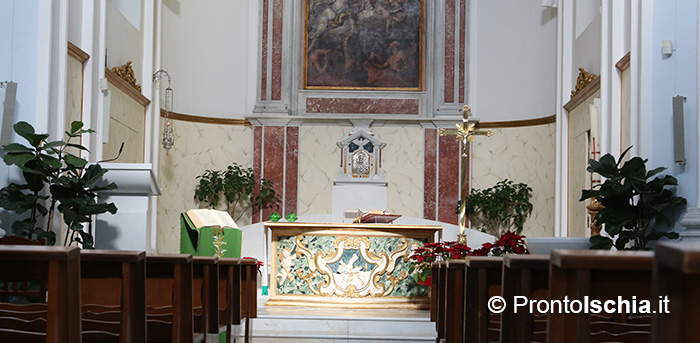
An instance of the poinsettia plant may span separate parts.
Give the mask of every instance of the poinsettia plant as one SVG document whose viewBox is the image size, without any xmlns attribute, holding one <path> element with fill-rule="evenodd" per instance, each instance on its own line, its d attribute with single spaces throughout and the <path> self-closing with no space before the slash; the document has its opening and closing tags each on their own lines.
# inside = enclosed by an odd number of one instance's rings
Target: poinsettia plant
<svg viewBox="0 0 700 343">
<path fill-rule="evenodd" d="M 257 258 L 251 257 L 243 257 L 243 259 L 251 259 L 256 260 L 256 264 L 257 272 L 261 274 L 262 274 L 261 269 L 261 267 L 265 264 L 261 261 L 256 259 Z"/>
<path fill-rule="evenodd" d="M 410 264 L 409 271 L 419 285 L 427 286 L 431 286 L 431 262 L 453 259 L 463 259 L 471 250 L 467 245 L 453 241 L 447 241 L 449 242 L 427 243 L 422 247 L 416 248 L 413 253 L 409 258 Z"/>
<path fill-rule="evenodd" d="M 530 254 L 524 240 L 525 236 L 516 233 L 512 231 L 507 231 L 494 243 L 484 243 L 481 248 L 472 251 L 469 255 L 472 256 L 501 256 L 505 254 Z"/>
<path fill-rule="evenodd" d="M 422 247 L 414 249 L 413 253 L 409 258 L 410 267 L 409 272 L 420 286 L 431 286 L 431 266 L 432 262 L 454 259 L 463 259 L 467 256 L 501 256 L 505 254 L 530 254 L 524 240 L 525 236 L 516 233 L 512 231 L 507 231 L 494 243 L 486 242 L 478 249 L 473 250 L 466 245 L 452 241 L 437 243 L 427 243 Z"/>
</svg>

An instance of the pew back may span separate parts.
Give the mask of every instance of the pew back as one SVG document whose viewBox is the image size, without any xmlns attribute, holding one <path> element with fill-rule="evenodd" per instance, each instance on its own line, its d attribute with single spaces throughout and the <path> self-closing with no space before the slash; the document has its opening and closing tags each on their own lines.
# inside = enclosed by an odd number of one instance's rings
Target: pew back
<svg viewBox="0 0 700 343">
<path fill-rule="evenodd" d="M 502 295 L 508 303 L 506 310 L 502 313 L 501 342 L 512 342 L 516 343 L 527 342 L 546 342 L 546 315 L 533 315 L 529 308 L 515 311 L 515 304 L 513 300 L 517 295 L 529 299 L 546 299 L 546 294 L 542 297 L 537 297 L 548 290 L 549 270 L 549 255 L 509 255 L 504 257 L 503 270 L 503 280 Z"/>
<path fill-rule="evenodd" d="M 193 331 L 193 302 L 192 289 L 193 270 L 192 255 L 146 255 L 146 277 L 147 325 L 148 342 L 173 342 L 190 343 L 194 342 Z"/>
<path fill-rule="evenodd" d="M 199 333 L 208 334 L 214 334 L 218 335 L 220 331 L 218 306 L 219 302 L 218 282 L 219 274 L 218 257 L 193 256 L 193 304 L 195 316 L 194 330 Z M 205 342 L 207 341 L 205 334 Z"/>
<path fill-rule="evenodd" d="M 652 342 L 659 343 L 676 343 L 697 342 L 700 335 L 700 327 L 697 320 L 697 311 L 700 306 L 700 243 L 693 242 L 689 243 L 682 242 L 679 244 L 659 243 L 656 248 L 656 253 L 654 261 L 654 298 L 664 297 L 668 300 L 666 308 L 659 307 L 657 313 L 653 315 L 652 328 Z"/>
<path fill-rule="evenodd" d="M 634 298 L 651 300 L 651 292 L 653 253 L 648 251 L 612 251 L 590 250 L 555 250 L 551 252 L 549 299 L 562 301 L 566 299 L 584 301 L 586 297 L 603 301 L 620 297 L 630 300 Z M 649 318 L 635 319 L 628 313 L 620 313 L 610 316 L 603 314 L 592 315 L 568 313 L 550 313 L 549 319 L 548 342 L 649 342 L 650 328 Z"/>
<path fill-rule="evenodd" d="M 105 250 L 81 250 L 81 289 L 83 338 L 87 341 L 107 341 L 126 342 L 144 342 L 146 338 L 146 306 L 145 283 L 145 252 L 137 251 Z"/>
<path fill-rule="evenodd" d="M 80 303 L 80 256 L 79 249 L 74 247 L 61 247 L 4 245 L 0 247 L 0 282 L 4 285 L 0 289 L 0 296 L 32 296 L 29 292 L 11 287 L 10 283 L 23 282 L 46 283 L 46 297 L 39 296 L 38 303 L 29 306 L 6 304 L 8 297 L 0 305 L 0 311 L 4 320 L 0 328 L 0 342 L 81 342 Z M 20 311 L 34 318 L 23 319 L 14 315 Z"/>
</svg>

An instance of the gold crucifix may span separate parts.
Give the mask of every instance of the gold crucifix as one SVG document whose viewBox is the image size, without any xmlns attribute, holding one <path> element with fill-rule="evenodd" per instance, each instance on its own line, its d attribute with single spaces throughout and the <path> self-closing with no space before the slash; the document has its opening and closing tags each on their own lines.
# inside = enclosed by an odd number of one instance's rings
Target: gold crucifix
<svg viewBox="0 0 700 343">
<path fill-rule="evenodd" d="M 469 123 L 468 119 L 471 114 L 471 110 L 468 105 L 464 105 L 462 109 L 463 115 L 462 123 L 456 123 L 456 129 L 446 129 L 440 128 L 438 131 L 440 136 L 451 135 L 456 135 L 456 141 L 460 143 L 461 147 L 461 162 L 460 185 L 460 192 L 459 223 L 460 232 L 458 236 L 458 242 L 466 245 L 466 237 L 465 232 L 466 226 L 466 204 L 463 200 L 468 192 L 467 181 L 469 149 L 469 142 L 475 142 L 474 135 L 483 135 L 489 137 L 493 135 L 492 130 L 487 130 L 475 129 L 476 123 Z"/>
</svg>

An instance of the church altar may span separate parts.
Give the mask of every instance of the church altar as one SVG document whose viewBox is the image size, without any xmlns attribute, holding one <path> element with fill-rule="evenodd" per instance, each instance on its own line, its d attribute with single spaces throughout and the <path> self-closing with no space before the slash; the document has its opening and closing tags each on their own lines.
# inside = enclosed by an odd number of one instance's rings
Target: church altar
<svg viewBox="0 0 700 343">
<path fill-rule="evenodd" d="M 272 306 L 304 306 L 346 308 L 402 308 L 425 309 L 429 307 L 429 287 L 418 285 L 410 275 L 408 259 L 413 249 L 425 243 L 434 243 L 435 233 L 443 229 L 438 225 L 356 224 L 266 222 L 265 229 L 271 233 L 270 276 L 270 300 L 265 304 Z"/>
</svg>

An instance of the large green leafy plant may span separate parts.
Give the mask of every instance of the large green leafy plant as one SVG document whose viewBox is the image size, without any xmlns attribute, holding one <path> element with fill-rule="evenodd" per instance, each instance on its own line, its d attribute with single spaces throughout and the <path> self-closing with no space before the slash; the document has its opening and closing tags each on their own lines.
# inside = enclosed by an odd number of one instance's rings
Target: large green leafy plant
<svg viewBox="0 0 700 343">
<path fill-rule="evenodd" d="M 53 245 L 56 240 L 56 232 L 52 231 L 55 209 L 62 214 L 63 220 L 71 232 L 66 235 L 66 244 L 68 239 L 82 244 L 84 248 L 93 248 L 94 240 L 90 233 L 83 230 L 83 224 L 90 222 L 92 215 L 108 212 L 114 214 L 118 210 L 113 203 L 98 203 L 98 191 L 114 189 L 118 187 L 113 183 L 103 187 L 95 185 L 107 171 L 98 164 L 90 164 L 84 159 L 69 152 L 68 148 L 74 151 L 88 151 L 85 147 L 70 141 L 85 133 L 93 133 L 91 129 L 83 129 L 83 122 L 73 121 L 70 131 L 66 131 L 67 139 L 63 141 L 47 141 L 49 134 L 37 134 L 32 126 L 25 122 L 18 122 L 13 127 L 15 132 L 29 143 L 29 147 L 18 143 L 9 144 L 3 147 L 4 153 L 3 160 L 8 165 L 15 165 L 21 170 L 25 184 L 12 183 L 0 190 L 0 207 L 15 212 L 25 218 L 14 221 L 11 226 L 13 234 L 35 240 L 46 238 L 48 244 Z"/>
<path fill-rule="evenodd" d="M 232 163 L 226 170 L 207 170 L 201 175 L 197 176 L 199 183 L 195 188 L 194 199 L 198 202 L 212 208 L 219 208 L 220 205 L 225 205 L 226 210 L 236 222 L 254 205 L 256 205 L 260 208 L 272 207 L 280 202 L 280 200 L 273 188 L 273 183 L 265 178 L 261 179 L 261 184 L 258 192 L 254 192 L 255 180 L 254 172 L 252 168 L 244 168 L 236 163 Z"/>
<path fill-rule="evenodd" d="M 491 188 L 481 189 L 473 189 L 470 194 L 465 197 L 466 204 L 465 206 L 466 212 L 473 224 L 478 228 L 485 232 L 495 236 L 500 237 L 507 232 L 512 231 L 518 234 L 522 233 L 524 222 L 532 211 L 533 207 L 530 201 L 532 189 L 524 183 L 516 183 L 506 179 L 499 182 Z"/>
<path fill-rule="evenodd" d="M 647 171 L 645 164 L 648 160 L 637 157 L 632 158 L 623 164 L 624 157 L 631 147 L 622 153 L 620 159 L 616 161 L 612 155 L 608 154 L 601 157 L 599 161 L 591 159 L 587 170 L 592 173 L 596 173 L 606 179 L 603 183 L 589 190 L 583 190 L 580 201 L 594 197 L 601 201 L 604 208 L 595 217 L 597 224 L 604 224 L 604 229 L 611 237 L 597 236 L 591 236 L 592 249 L 611 249 L 613 245 L 618 249 L 638 250 L 647 248 L 647 243 L 652 240 L 657 240 L 662 237 L 673 239 L 679 238 L 676 232 L 665 232 L 654 229 L 655 224 L 670 227 L 673 223 L 664 213 L 686 204 L 686 199 L 676 196 L 667 187 L 677 185 L 677 179 L 670 175 L 652 178 L 667 168 L 661 167 Z"/>
</svg>

